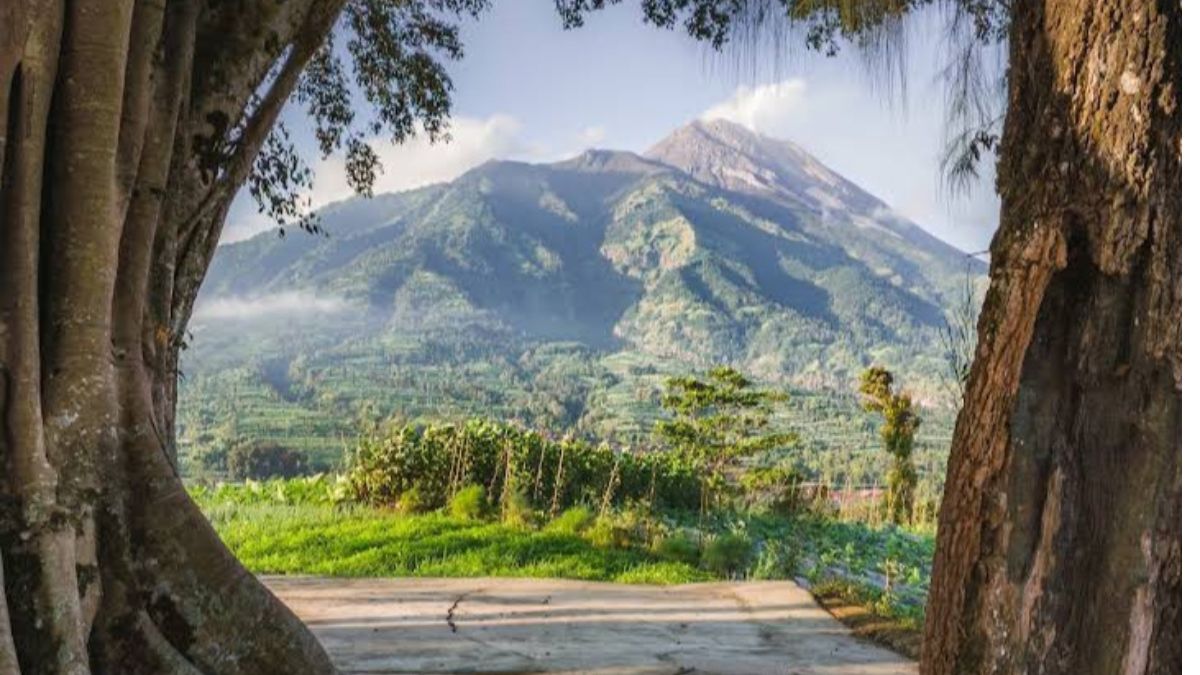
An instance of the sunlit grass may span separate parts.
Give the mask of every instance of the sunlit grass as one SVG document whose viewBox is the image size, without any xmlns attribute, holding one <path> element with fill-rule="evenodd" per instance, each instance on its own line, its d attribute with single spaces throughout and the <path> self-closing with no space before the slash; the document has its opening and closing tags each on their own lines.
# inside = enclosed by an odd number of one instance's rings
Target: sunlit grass
<svg viewBox="0 0 1200 675">
<path fill-rule="evenodd" d="M 308 574 L 341 577 L 539 577 L 658 584 L 673 584 L 725 578 L 789 579 L 800 574 L 815 583 L 834 582 L 826 589 L 860 604 L 865 597 L 878 614 L 919 621 L 928 586 L 933 550 L 933 534 L 839 521 L 817 515 L 725 512 L 708 517 L 709 538 L 700 545 L 695 513 L 656 514 L 623 512 L 598 521 L 588 507 L 573 507 L 554 519 L 540 514 L 521 524 L 506 523 L 496 512 L 454 516 L 439 512 L 408 516 L 397 510 L 356 505 L 346 499 L 345 481 L 331 476 L 195 487 L 190 490 L 227 544 L 252 572 L 267 574 Z M 702 551 L 724 533 L 742 533 L 753 543 L 746 559 L 731 565 L 706 564 Z M 638 524 L 654 533 L 634 534 Z"/>
<path fill-rule="evenodd" d="M 711 575 L 691 565 L 661 560 L 646 550 L 597 547 L 579 534 L 514 527 L 495 522 L 462 520 L 439 514 L 406 516 L 383 510 L 321 506 L 253 505 L 210 505 L 207 511 L 220 536 L 251 572 L 267 574 L 308 574 L 347 577 L 478 577 L 485 576 L 561 578 L 632 583 L 674 584 L 712 579 Z"/>
</svg>

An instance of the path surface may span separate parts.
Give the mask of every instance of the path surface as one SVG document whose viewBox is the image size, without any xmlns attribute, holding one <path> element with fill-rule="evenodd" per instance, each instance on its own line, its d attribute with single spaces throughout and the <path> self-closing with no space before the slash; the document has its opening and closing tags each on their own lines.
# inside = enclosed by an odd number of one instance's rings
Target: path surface
<svg viewBox="0 0 1200 675">
<path fill-rule="evenodd" d="M 906 675 L 916 673 L 915 665 L 896 654 L 854 638 L 816 603 L 810 594 L 789 582 L 711 583 L 661 587 L 555 580 L 507 579 L 334 579 L 303 577 L 268 577 L 264 581 L 308 624 L 346 675 L 410 673 L 523 673 L 752 674 Z"/>
</svg>

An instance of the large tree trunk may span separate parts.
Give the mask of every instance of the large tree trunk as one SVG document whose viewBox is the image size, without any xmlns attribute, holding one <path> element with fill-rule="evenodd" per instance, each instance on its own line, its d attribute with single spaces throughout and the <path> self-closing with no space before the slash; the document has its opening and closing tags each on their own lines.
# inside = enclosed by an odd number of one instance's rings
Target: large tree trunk
<svg viewBox="0 0 1200 675">
<path fill-rule="evenodd" d="M 955 432 L 939 529 L 922 660 L 923 673 L 1181 673 L 1181 6 L 1179 0 L 1019 0 L 1012 6 L 1008 109 L 998 181 L 1004 205 L 992 249 L 992 281 L 979 324 L 980 343 Z"/>
<path fill-rule="evenodd" d="M 175 363 L 196 292 L 216 245 L 225 211 L 306 62 L 327 34 L 343 2 L 332 0 L 265 0 L 224 3 L 189 0 L 0 0 L 0 384 L 0 675 L 55 673 L 333 673 L 328 657 L 300 622 L 231 556 L 184 490 L 172 464 Z"/>
</svg>

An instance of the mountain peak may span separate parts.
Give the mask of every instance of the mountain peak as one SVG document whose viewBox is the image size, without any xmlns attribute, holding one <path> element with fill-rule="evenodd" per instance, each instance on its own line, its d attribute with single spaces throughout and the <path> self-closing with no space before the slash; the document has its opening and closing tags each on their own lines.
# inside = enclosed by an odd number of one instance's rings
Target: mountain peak
<svg viewBox="0 0 1200 675">
<path fill-rule="evenodd" d="M 718 142 L 747 146 L 765 142 L 781 142 L 761 134 L 753 129 L 742 124 L 725 118 L 701 118 L 692 121 L 679 130 L 694 133 L 701 133 Z"/>
<path fill-rule="evenodd" d="M 962 254 L 895 212 L 885 203 L 828 167 L 796 143 L 769 137 L 735 122 L 724 119 L 694 120 L 673 132 L 646 152 L 645 157 L 685 172 L 698 181 L 732 192 L 762 197 L 809 212 L 827 226 L 873 227 L 923 247 L 940 250 L 945 256 Z"/>
<path fill-rule="evenodd" d="M 708 146 L 710 150 L 722 147 L 749 153 L 753 153 L 761 148 L 756 147 L 769 140 L 747 127 L 733 121 L 721 118 L 702 119 L 694 120 L 676 129 L 656 144 L 645 155 L 653 158 L 683 149 L 696 149 Z"/>
<path fill-rule="evenodd" d="M 812 206 L 814 187 L 822 192 L 866 195 L 860 189 L 828 168 L 795 143 L 767 137 L 733 121 L 722 119 L 708 119 L 694 121 L 676 130 L 647 151 L 646 157 L 677 168 L 703 182 L 733 191 L 743 191 Z"/>
</svg>

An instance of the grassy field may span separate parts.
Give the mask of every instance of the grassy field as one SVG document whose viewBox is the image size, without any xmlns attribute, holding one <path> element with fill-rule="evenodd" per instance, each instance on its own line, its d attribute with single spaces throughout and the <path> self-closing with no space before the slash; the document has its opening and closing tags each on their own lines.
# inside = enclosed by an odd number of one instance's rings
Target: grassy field
<svg viewBox="0 0 1200 675">
<path fill-rule="evenodd" d="M 542 577 L 637 583 L 672 584 L 713 579 L 713 575 L 686 563 L 663 560 L 643 548 L 620 549 L 598 546 L 580 533 L 527 528 L 494 522 L 465 520 L 441 514 L 403 515 L 388 511 L 358 507 L 349 508 L 314 505 L 214 505 L 206 510 L 224 541 L 250 570 L 259 573 L 307 574 L 354 577 Z"/>
<path fill-rule="evenodd" d="M 785 579 L 803 575 L 829 597 L 846 597 L 878 614 L 915 626 L 921 623 L 933 552 L 933 533 L 839 521 L 813 514 L 725 513 L 710 517 L 704 547 L 697 546 L 695 521 L 627 510 L 599 518 L 580 506 L 553 520 L 533 514 L 520 523 L 502 522 L 497 514 L 463 518 L 440 512 L 412 514 L 348 503 L 344 483 L 328 476 L 193 488 L 191 492 L 227 544 L 251 572 L 356 577 L 547 577 L 630 583 L 671 584 L 730 578 Z"/>
</svg>

